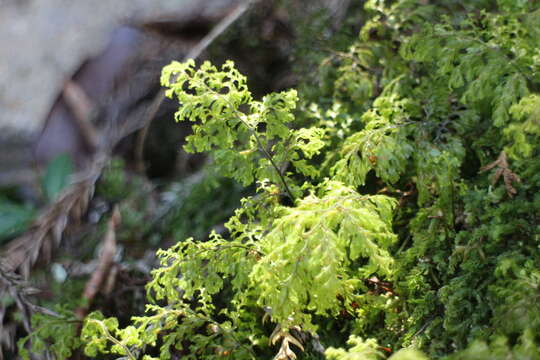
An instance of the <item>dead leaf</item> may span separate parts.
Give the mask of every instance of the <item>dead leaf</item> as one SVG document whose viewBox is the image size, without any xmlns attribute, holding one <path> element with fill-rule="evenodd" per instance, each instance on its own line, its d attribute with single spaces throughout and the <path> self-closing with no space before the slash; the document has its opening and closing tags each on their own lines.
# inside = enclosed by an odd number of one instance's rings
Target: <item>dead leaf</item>
<svg viewBox="0 0 540 360">
<path fill-rule="evenodd" d="M 503 150 L 496 160 L 480 169 L 480 173 L 496 168 L 497 168 L 491 182 L 494 186 L 499 180 L 502 176 L 504 182 L 507 193 L 512 198 L 518 191 L 514 188 L 513 183 L 521 183 L 521 180 L 518 175 L 513 172 L 509 167 L 508 163 L 507 156 Z"/>
</svg>

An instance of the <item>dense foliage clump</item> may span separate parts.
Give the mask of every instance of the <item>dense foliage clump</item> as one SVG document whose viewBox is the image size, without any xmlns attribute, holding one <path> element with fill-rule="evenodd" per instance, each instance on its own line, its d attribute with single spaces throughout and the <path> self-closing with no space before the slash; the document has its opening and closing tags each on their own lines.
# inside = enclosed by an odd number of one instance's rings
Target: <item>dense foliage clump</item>
<svg viewBox="0 0 540 360">
<path fill-rule="evenodd" d="M 540 141 L 540 5 L 533 1 L 366 1 L 366 24 L 350 42 L 348 51 L 328 51 L 316 76 L 311 76 L 295 90 L 272 93 L 257 101 L 249 91 L 246 78 L 229 61 L 219 68 L 205 61 L 199 68 L 191 61 L 166 66 L 161 79 L 170 97 L 180 100 L 176 121 L 192 121 L 194 130 L 185 147 L 190 152 L 209 152 L 218 171 L 246 186 L 255 184 L 257 194 L 245 198 L 226 225 L 227 235 L 213 233 L 206 242 L 190 238 L 158 253 L 160 263 L 147 287 L 148 303 L 144 316 L 133 317 L 128 327 L 120 327 L 117 320 L 95 312 L 86 318 L 81 338 L 88 356 L 111 352 L 132 359 L 170 359 L 175 354 L 194 359 L 320 358 L 341 359 L 422 359 L 446 356 L 452 359 L 538 358 L 540 323 Z"/>
</svg>

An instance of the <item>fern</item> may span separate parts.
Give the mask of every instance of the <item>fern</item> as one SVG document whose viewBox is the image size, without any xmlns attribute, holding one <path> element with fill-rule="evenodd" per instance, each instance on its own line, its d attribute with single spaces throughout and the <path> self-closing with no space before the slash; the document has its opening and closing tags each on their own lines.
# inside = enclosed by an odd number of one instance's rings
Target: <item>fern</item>
<svg viewBox="0 0 540 360">
<path fill-rule="evenodd" d="M 70 357 L 82 344 L 81 339 L 77 336 L 78 320 L 74 318 L 69 310 L 64 308 L 58 308 L 59 314 L 37 314 L 32 317 L 32 326 L 34 330 L 30 335 L 19 340 L 18 345 L 21 357 L 26 360 L 31 358 L 31 353 L 38 354 L 45 354 L 50 357 L 61 359 Z"/>
<path fill-rule="evenodd" d="M 220 71 L 208 62 L 203 63 L 200 69 L 196 71 L 194 61 L 189 61 L 183 64 L 175 62 L 164 68 L 161 81 L 164 86 L 169 86 L 168 96 L 176 95 L 182 105 L 175 116 L 176 120 L 201 121 L 193 126 L 194 134 L 187 138 L 186 150 L 193 152 L 211 151 L 221 173 L 236 179 L 246 186 L 258 179 L 268 179 L 274 183 L 279 183 L 282 188 L 292 199 L 296 197 L 289 188 L 291 181 L 282 169 L 290 162 L 305 174 L 314 176 L 318 173 L 315 168 L 306 163 L 305 159 L 309 159 L 319 152 L 324 145 L 321 139 L 323 134 L 319 129 L 302 129 L 295 131 L 289 128 L 294 119 L 292 111 L 296 106 L 297 95 L 295 90 L 265 96 L 261 101 L 254 101 L 246 85 L 246 78 L 235 69 L 232 62 L 226 62 Z M 247 113 L 240 110 L 242 106 L 248 107 Z"/>
<path fill-rule="evenodd" d="M 271 231 L 261 239 L 260 244 L 262 250 L 266 255 L 259 260 L 250 275 L 251 282 L 259 295 L 257 304 L 270 309 L 272 318 L 283 326 L 300 325 L 307 330 L 316 330 L 311 323 L 311 314 L 324 315 L 328 312 L 335 315 L 341 308 L 339 298 L 351 299 L 358 287 L 358 279 L 365 278 L 374 272 L 390 277 L 392 273 L 392 259 L 387 250 L 395 239 L 391 229 L 392 209 L 395 204 L 393 200 L 383 196 L 363 196 L 337 182 L 330 182 L 323 185 L 321 197 L 310 195 L 303 199 L 293 208 L 283 208 L 281 216 L 274 221 Z M 350 269 L 361 258 L 367 259 L 367 263 L 354 272 Z"/>
</svg>

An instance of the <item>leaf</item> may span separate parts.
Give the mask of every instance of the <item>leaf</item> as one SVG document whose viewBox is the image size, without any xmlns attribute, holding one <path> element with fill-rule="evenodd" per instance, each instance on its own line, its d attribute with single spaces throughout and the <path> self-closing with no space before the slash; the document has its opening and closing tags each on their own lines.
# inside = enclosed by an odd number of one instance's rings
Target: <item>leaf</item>
<svg viewBox="0 0 540 360">
<path fill-rule="evenodd" d="M 365 259 L 365 264 L 354 271 L 363 275 L 377 272 L 391 277 L 393 269 L 393 260 L 388 251 L 388 247 L 395 241 L 396 237 L 391 231 L 392 211 L 395 205 L 395 200 L 382 195 L 364 196 L 336 181 L 328 181 L 321 186 L 321 197 L 312 194 L 299 201 L 296 207 L 281 209 L 282 216 L 274 221 L 272 229 L 260 242 L 262 251 L 266 255 L 256 263 L 250 275 L 251 284 L 258 295 L 258 305 L 272 309 L 272 320 L 286 325 L 291 324 L 301 325 L 307 331 L 314 330 L 310 320 L 311 312 L 320 315 L 337 312 L 340 307 L 339 296 L 349 296 L 354 289 L 348 287 L 348 280 L 354 276 L 349 267 L 354 260 Z"/>
<path fill-rule="evenodd" d="M 70 156 L 66 153 L 64 153 L 54 158 L 49 164 L 47 168 L 46 173 L 42 181 L 42 188 L 44 196 L 49 202 L 55 199 L 58 194 L 69 184 L 69 177 L 73 172 L 73 163 Z"/>
<path fill-rule="evenodd" d="M 328 359 L 345 360 L 354 360 L 358 359 L 369 360 L 376 360 L 384 358 L 383 354 L 378 349 L 377 343 L 375 339 L 369 339 L 365 340 L 352 334 L 347 342 L 350 346 L 350 349 L 346 350 L 344 349 L 331 347 L 326 350 L 325 354 Z"/>
<path fill-rule="evenodd" d="M 35 209 L 31 207 L 20 205 L 5 199 L 0 199 L 0 241 L 14 236 L 25 230 L 35 214 Z"/>
</svg>

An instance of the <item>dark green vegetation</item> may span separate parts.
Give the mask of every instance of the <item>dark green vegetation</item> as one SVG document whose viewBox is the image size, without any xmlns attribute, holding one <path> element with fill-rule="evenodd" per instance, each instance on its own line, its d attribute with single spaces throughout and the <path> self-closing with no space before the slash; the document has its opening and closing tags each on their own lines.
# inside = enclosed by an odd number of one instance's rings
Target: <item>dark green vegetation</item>
<svg viewBox="0 0 540 360">
<path fill-rule="evenodd" d="M 6 239 L 14 236 L 24 231 L 29 225 L 36 212 L 35 207 L 31 204 L 23 204 L 18 201 L 15 189 L 6 189 L 0 195 L 0 244 Z M 50 163 L 41 179 L 40 186 L 41 202 L 51 202 L 58 196 L 61 191 L 69 182 L 69 177 L 73 171 L 70 157 L 64 154 L 53 159 Z"/>
<path fill-rule="evenodd" d="M 148 283 L 146 312 L 129 320 L 124 314 L 91 313 L 85 320 L 80 339 L 88 356 L 111 352 L 129 359 L 168 359 L 177 356 L 194 359 L 320 359 L 377 359 L 391 356 L 395 359 L 453 358 L 458 359 L 540 359 L 540 141 L 540 3 L 533 1 L 401 1 L 367 1 L 363 15 L 367 19 L 358 36 L 336 35 L 334 49 L 332 39 L 321 40 L 323 49 L 297 51 L 299 73 L 306 80 L 295 89 L 270 94 L 257 101 L 249 92 L 246 78 L 229 62 L 217 68 L 210 64 L 174 63 L 163 69 L 162 83 L 180 104 L 176 120 L 194 122 L 194 133 L 187 140 L 187 151 L 209 153 L 218 172 L 245 186 L 256 186 L 256 194 L 245 198 L 227 224 L 227 234 L 212 233 L 208 239 L 182 239 L 170 248 L 158 252 L 161 264 Z M 196 209 L 185 208 L 186 216 L 195 216 Z M 79 344 L 79 340 L 65 343 L 66 347 Z M 54 334 L 52 322 L 46 335 Z M 204 201 L 215 200 L 209 193 Z"/>
</svg>

